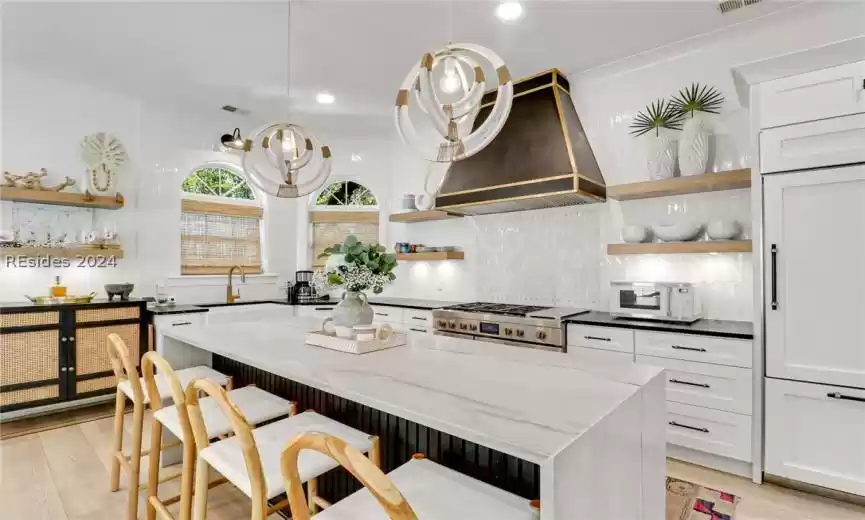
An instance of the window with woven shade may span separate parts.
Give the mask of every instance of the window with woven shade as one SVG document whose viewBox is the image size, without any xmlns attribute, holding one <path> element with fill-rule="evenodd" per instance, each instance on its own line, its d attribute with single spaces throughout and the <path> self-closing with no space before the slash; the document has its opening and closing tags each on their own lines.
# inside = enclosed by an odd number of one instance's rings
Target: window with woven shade
<svg viewBox="0 0 865 520">
<path fill-rule="evenodd" d="M 181 275 L 225 274 L 232 265 L 240 265 L 248 275 L 262 273 L 261 232 L 262 208 L 254 204 L 253 191 L 239 175 L 227 169 L 214 167 L 196 169 L 183 183 L 183 191 L 194 195 L 183 199 L 181 217 Z"/>
<path fill-rule="evenodd" d="M 327 186 L 320 192 L 310 213 L 312 232 L 313 268 L 323 268 L 327 258 L 317 258 L 326 248 L 344 241 L 350 235 L 355 235 L 362 243 L 377 243 L 379 238 L 379 212 L 376 198 L 367 187 L 352 181 L 337 181 Z"/>
</svg>

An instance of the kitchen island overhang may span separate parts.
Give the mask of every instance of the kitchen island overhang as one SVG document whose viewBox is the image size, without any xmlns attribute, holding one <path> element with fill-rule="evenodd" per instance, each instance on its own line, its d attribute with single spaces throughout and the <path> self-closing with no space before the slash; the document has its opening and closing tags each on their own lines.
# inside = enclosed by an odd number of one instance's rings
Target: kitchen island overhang
<svg viewBox="0 0 865 520">
<path fill-rule="evenodd" d="M 381 437 L 384 454 L 383 469 L 389 471 L 409 459 L 413 451 L 423 451 L 435 461 L 528 498 L 541 498 L 541 519 L 579 520 L 662 519 L 664 514 L 665 431 L 664 378 L 660 368 L 628 364 L 578 365 L 566 355 L 435 336 L 410 335 L 408 346 L 357 356 L 306 345 L 304 336 L 319 325 L 314 319 L 288 317 L 268 320 L 220 323 L 166 332 L 163 355 L 177 368 L 205 362 L 234 376 L 239 384 L 255 383 L 264 388 L 335 419 Z M 348 476 L 338 475 L 321 482 L 320 492 L 329 491 L 336 500 L 358 488 Z"/>
</svg>

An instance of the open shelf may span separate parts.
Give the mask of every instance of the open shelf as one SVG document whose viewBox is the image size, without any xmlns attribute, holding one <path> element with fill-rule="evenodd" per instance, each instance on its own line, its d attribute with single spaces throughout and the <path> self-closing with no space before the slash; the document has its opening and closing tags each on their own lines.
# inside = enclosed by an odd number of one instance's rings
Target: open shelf
<svg viewBox="0 0 865 520">
<path fill-rule="evenodd" d="M 444 211 L 436 210 L 427 210 L 423 211 L 412 211 L 401 213 L 391 214 L 389 218 L 390 222 L 401 222 L 405 223 L 424 222 L 462 218 L 461 216 L 448 213 Z"/>
<path fill-rule="evenodd" d="M 452 252 L 435 252 L 413 253 L 400 253 L 396 255 L 397 260 L 406 261 L 424 261 L 447 260 L 464 260 L 464 252 L 460 251 L 454 251 Z"/>
<path fill-rule="evenodd" d="M 607 187 L 607 197 L 613 199 L 624 201 L 687 194 L 750 188 L 751 184 L 751 169 L 742 169 L 673 178 L 661 180 L 641 182 Z"/>
<path fill-rule="evenodd" d="M 733 240 L 731 241 L 664 242 L 607 244 L 607 253 L 611 255 L 665 254 L 713 253 L 743 253 L 752 251 L 752 240 Z"/>
<path fill-rule="evenodd" d="M 59 248 L 37 247 L 29 247 L 11 248 L 13 247 L 0 248 L 0 254 L 4 257 L 12 256 L 35 257 L 72 258 L 85 257 L 94 257 L 99 256 L 107 258 L 112 257 L 116 259 L 122 259 L 124 254 L 123 249 L 118 246 L 108 246 L 101 248 L 82 246 L 81 247 Z"/>
<path fill-rule="evenodd" d="M 22 202 L 55 205 L 91 208 L 110 209 L 114 210 L 122 208 L 124 204 L 123 197 L 119 193 L 116 197 L 106 196 L 95 196 L 86 194 L 65 192 L 35 190 L 7 187 L 2 187 L 0 191 L 0 201 Z"/>
</svg>

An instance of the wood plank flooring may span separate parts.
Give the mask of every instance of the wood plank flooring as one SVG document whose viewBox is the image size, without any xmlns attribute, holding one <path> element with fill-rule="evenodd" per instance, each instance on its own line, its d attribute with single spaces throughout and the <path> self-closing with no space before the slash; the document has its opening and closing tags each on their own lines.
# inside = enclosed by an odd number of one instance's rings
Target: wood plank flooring
<svg viewBox="0 0 865 520">
<path fill-rule="evenodd" d="M 124 520 L 128 487 L 125 474 L 121 480 L 121 490 L 115 493 L 109 492 L 108 481 L 113 419 L 108 418 L 0 441 L 0 520 Z M 668 461 L 668 475 L 735 494 L 742 498 L 734 520 L 865 520 L 865 507 L 840 502 L 768 484 L 758 486 L 745 479 L 674 461 Z M 249 517 L 249 500 L 229 484 L 210 490 L 208 520 L 243 520 Z M 160 495 L 169 496 L 178 492 L 177 480 L 160 486 Z M 144 445 L 149 446 L 150 418 L 145 421 Z M 145 518 L 143 492 L 138 517 Z M 168 509 L 177 513 L 177 504 Z M 146 469 L 142 473 L 142 482 L 146 477 Z M 147 468 L 146 457 L 141 466 Z M 269 520 L 281 518 L 273 514 Z M 127 429 L 130 418 L 127 414 Z"/>
</svg>

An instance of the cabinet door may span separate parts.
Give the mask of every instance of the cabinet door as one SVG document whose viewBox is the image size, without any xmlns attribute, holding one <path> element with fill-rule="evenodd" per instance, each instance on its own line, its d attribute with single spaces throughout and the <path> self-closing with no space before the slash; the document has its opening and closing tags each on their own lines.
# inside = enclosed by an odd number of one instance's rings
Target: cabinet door
<svg viewBox="0 0 865 520">
<path fill-rule="evenodd" d="M 765 128 L 834 117 L 856 113 L 865 112 L 865 61 L 829 68 L 763 83 L 760 87 L 760 110 L 761 128 Z"/>
<path fill-rule="evenodd" d="M 865 269 L 865 166 L 851 167 L 784 174 L 765 178 L 765 252 L 765 302 L 767 376 L 773 377 L 865 388 Z"/>
<path fill-rule="evenodd" d="M 74 311 L 74 331 L 65 338 L 72 356 L 69 368 L 69 399 L 93 396 L 112 392 L 116 384 L 108 353 L 107 340 L 108 335 L 114 333 L 121 337 L 129 350 L 131 360 L 137 367 L 147 345 L 147 338 L 142 334 L 141 311 L 139 307 L 118 306 L 101 308 L 86 309 Z"/>
<path fill-rule="evenodd" d="M 790 381 L 768 379 L 766 383 L 765 471 L 774 475 L 845 492 L 865 495 L 865 391 Z"/>
<path fill-rule="evenodd" d="M 6 411 L 51 403 L 62 399 L 64 395 L 60 369 L 61 364 L 59 316 L 57 312 L 47 312 L 33 313 L 12 313 L 0 315 L 0 396 L 0 410 Z"/>
</svg>

